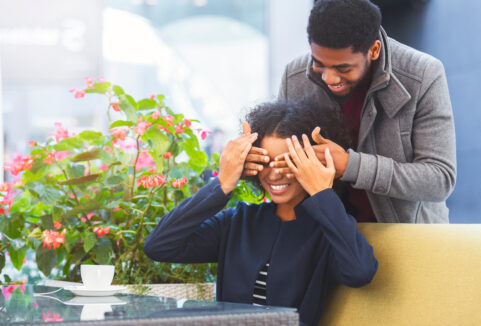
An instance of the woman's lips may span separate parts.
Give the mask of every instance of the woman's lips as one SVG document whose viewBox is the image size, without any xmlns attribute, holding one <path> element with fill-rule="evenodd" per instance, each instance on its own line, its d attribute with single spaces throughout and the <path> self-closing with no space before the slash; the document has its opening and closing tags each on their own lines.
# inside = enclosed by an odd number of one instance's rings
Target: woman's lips
<svg viewBox="0 0 481 326">
<path fill-rule="evenodd" d="M 275 195 L 280 195 L 286 192 L 288 188 L 289 184 L 270 184 L 269 186 L 271 191 L 270 192 Z"/>
</svg>

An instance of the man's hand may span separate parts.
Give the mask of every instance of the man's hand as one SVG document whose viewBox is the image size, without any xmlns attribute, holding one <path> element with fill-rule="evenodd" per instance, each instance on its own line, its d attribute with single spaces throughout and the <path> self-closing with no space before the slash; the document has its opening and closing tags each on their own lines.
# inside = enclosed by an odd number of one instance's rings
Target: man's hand
<svg viewBox="0 0 481 326">
<path fill-rule="evenodd" d="M 333 159 L 335 168 L 336 169 L 335 178 L 343 177 L 349 158 L 349 154 L 340 146 L 334 142 L 325 138 L 320 135 L 320 128 L 316 127 L 312 132 L 312 136 L 313 140 L 318 144 L 313 146 L 312 146 L 317 157 L 322 164 L 326 165 L 325 149 L 328 148 Z M 278 170 L 280 174 L 285 174 L 288 178 L 293 176 L 285 160 L 284 155 L 278 155 L 270 164 L 270 166 Z"/>
<path fill-rule="evenodd" d="M 263 170 L 265 164 L 270 161 L 267 150 L 257 147 L 251 147 L 245 161 L 244 168 L 242 175 L 245 176 L 252 176 L 256 175 Z M 244 135 L 251 135 L 251 126 L 246 122 L 242 122 L 243 132 Z"/>
<path fill-rule="evenodd" d="M 288 138 L 286 142 L 290 153 L 283 153 L 285 161 L 297 180 L 306 191 L 311 196 L 321 191 L 332 187 L 335 173 L 334 163 L 328 147 L 326 147 L 324 156 L 326 160 L 326 164 L 322 164 L 317 157 L 316 153 L 311 145 L 307 136 L 304 134 L 302 135 L 304 148 L 300 144 L 296 136 L 292 136 L 292 140 Z"/>
</svg>

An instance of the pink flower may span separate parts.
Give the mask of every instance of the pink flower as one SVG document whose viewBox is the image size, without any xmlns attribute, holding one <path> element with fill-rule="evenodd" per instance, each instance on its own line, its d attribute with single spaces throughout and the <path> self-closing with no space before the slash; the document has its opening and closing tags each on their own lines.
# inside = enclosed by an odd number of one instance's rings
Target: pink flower
<svg viewBox="0 0 481 326">
<path fill-rule="evenodd" d="M 158 125 L 159 130 L 163 130 L 165 132 L 170 133 L 171 131 L 167 128 L 161 125 Z"/>
<path fill-rule="evenodd" d="M 64 319 L 62 318 L 59 317 L 61 316 L 57 313 L 53 313 L 53 315 L 51 310 L 49 310 L 46 314 L 43 310 L 42 313 L 42 317 L 44 322 L 57 322 L 64 321 Z"/>
<path fill-rule="evenodd" d="M 163 158 L 165 159 L 169 159 L 173 156 L 171 152 L 167 152 L 163 154 Z"/>
<path fill-rule="evenodd" d="M 142 151 L 139 155 L 137 162 L 136 169 L 136 170 L 140 170 L 144 168 L 150 168 L 154 166 L 155 166 L 155 164 L 151 156 L 148 152 Z"/>
<path fill-rule="evenodd" d="M 83 217 L 81 217 L 80 219 L 84 224 L 87 220 L 87 219 Z"/>
<path fill-rule="evenodd" d="M 55 158 L 55 159 L 60 161 L 61 160 L 62 160 L 70 155 L 71 153 L 67 151 L 57 151 L 59 152 L 54 152 Z"/>
<path fill-rule="evenodd" d="M 119 112 L 121 111 L 121 109 L 119 105 L 119 103 L 112 103 L 112 107 L 114 111 Z"/>
<path fill-rule="evenodd" d="M 183 131 L 184 127 L 180 124 L 179 124 L 177 125 L 176 126 L 175 131 L 176 135 L 178 132 L 179 134 L 183 133 Z"/>
<path fill-rule="evenodd" d="M 155 111 L 151 114 L 153 115 L 151 116 L 153 120 L 155 120 L 159 119 L 160 115 L 161 114 L 157 111 Z"/>
<path fill-rule="evenodd" d="M 101 170 L 105 171 L 109 169 L 109 166 L 105 164 L 103 164 L 100 166 L 100 170 Z"/>
<path fill-rule="evenodd" d="M 109 130 L 113 137 L 117 138 L 115 139 L 125 140 L 126 136 L 126 130 L 122 128 L 113 128 Z"/>
<path fill-rule="evenodd" d="M 179 188 L 180 190 L 187 182 L 188 184 L 188 179 L 187 181 L 186 177 L 182 177 L 182 178 L 175 180 L 172 182 L 172 186 L 175 188 Z"/>
<path fill-rule="evenodd" d="M 201 133 L 201 139 L 204 140 L 206 139 L 207 135 L 211 133 L 210 131 L 202 130 Z"/>
<path fill-rule="evenodd" d="M 67 129 L 63 128 L 62 124 L 59 122 L 57 122 L 54 124 L 56 128 L 57 128 L 55 133 L 51 133 L 50 132 L 49 137 L 53 136 L 56 140 L 56 142 L 58 142 L 63 139 L 69 138 L 69 134 Z"/>
<path fill-rule="evenodd" d="M 215 169 L 213 172 L 212 170 L 212 175 L 213 177 L 217 177 L 218 175 L 218 173 Z"/>
<path fill-rule="evenodd" d="M 191 121 L 187 119 L 184 119 L 184 123 L 186 127 L 190 127 L 191 125 Z"/>
<path fill-rule="evenodd" d="M 35 141 L 31 140 L 33 141 L 29 141 L 29 146 L 31 147 L 35 147 L 37 145 L 36 141 Z"/>
<path fill-rule="evenodd" d="M 92 88 L 94 87 L 94 83 L 92 78 L 90 77 L 86 77 L 85 80 L 86 80 L 87 86 L 88 88 Z"/>
<path fill-rule="evenodd" d="M 165 115 L 167 116 L 163 116 L 164 121 L 166 122 L 167 126 L 172 126 L 173 121 L 174 117 L 169 115 Z"/>
<path fill-rule="evenodd" d="M 38 303 L 34 302 L 31 303 L 31 304 L 34 308 L 38 308 L 39 307 Z"/>
<path fill-rule="evenodd" d="M 110 229 L 109 227 L 97 227 L 97 226 L 93 228 L 93 232 L 97 234 L 97 237 L 100 237 L 104 235 L 109 233 Z"/>
<path fill-rule="evenodd" d="M 103 85 L 105 82 L 105 78 L 102 76 L 99 77 L 99 82 Z"/>
<path fill-rule="evenodd" d="M 92 217 L 96 215 L 95 214 L 94 212 L 91 212 L 87 214 L 87 219 L 90 220 L 91 220 Z"/>
<path fill-rule="evenodd" d="M 63 226 L 62 225 L 59 221 L 55 221 L 54 223 L 54 227 L 57 229 L 59 229 Z"/>
<path fill-rule="evenodd" d="M 59 247 L 61 246 L 59 245 L 65 242 L 65 233 L 60 233 L 56 231 L 50 230 L 45 230 L 42 232 L 42 236 L 43 248 L 48 247 L 48 249 L 52 249 L 52 247 L 55 249 Z"/>
<path fill-rule="evenodd" d="M 85 89 L 81 90 L 79 90 L 75 88 L 71 89 L 68 91 L 74 93 L 74 98 L 77 98 L 75 99 L 81 98 L 85 96 Z"/>
<path fill-rule="evenodd" d="M 25 170 L 31 170 L 33 165 L 33 159 L 31 156 L 27 156 L 23 157 L 19 153 L 15 154 L 11 161 L 7 162 L 7 166 L 3 169 L 10 171 L 13 175 L 17 175 L 21 172 Z"/>
<path fill-rule="evenodd" d="M 106 152 L 111 153 L 112 152 L 112 148 L 111 148 L 107 146 L 105 146 L 104 149 Z"/>
<path fill-rule="evenodd" d="M 162 186 L 166 181 L 166 177 L 164 175 L 160 174 L 158 175 L 153 175 L 140 177 L 138 181 L 138 186 L 142 185 L 145 188 L 158 186 Z"/>
<path fill-rule="evenodd" d="M 137 125 L 134 129 L 135 133 L 139 135 L 144 135 L 147 128 L 148 129 L 152 124 L 153 123 L 142 121 L 140 123 L 139 121 Z"/>
<path fill-rule="evenodd" d="M 4 182 L 0 187 L 0 192 L 7 192 L 7 193 L 11 191 L 12 189 L 12 185 L 7 182 Z"/>
<path fill-rule="evenodd" d="M 55 153 L 53 152 L 49 153 L 48 153 L 46 158 L 44 159 L 44 163 L 46 163 L 50 165 L 51 165 L 56 162 L 55 157 Z"/>
<path fill-rule="evenodd" d="M 150 98 L 151 100 L 155 99 L 155 94 L 150 94 L 149 96 L 149 100 Z"/>
</svg>

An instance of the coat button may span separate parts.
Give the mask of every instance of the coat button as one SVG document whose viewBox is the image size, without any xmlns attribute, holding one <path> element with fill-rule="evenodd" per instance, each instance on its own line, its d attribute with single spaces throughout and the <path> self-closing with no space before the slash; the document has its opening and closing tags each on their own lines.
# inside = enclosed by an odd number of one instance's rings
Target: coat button
<svg viewBox="0 0 481 326">
<path fill-rule="evenodd" d="M 368 115 L 371 116 L 375 115 L 374 114 L 374 111 L 372 110 L 370 111 L 369 111 Z"/>
<path fill-rule="evenodd" d="M 385 188 L 383 187 L 379 187 L 378 186 L 377 191 L 381 193 L 385 192 Z"/>
</svg>

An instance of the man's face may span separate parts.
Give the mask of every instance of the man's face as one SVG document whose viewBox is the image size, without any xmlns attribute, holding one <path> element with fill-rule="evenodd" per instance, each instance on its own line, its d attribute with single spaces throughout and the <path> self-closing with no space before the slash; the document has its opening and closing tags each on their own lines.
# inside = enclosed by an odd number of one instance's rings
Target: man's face
<svg viewBox="0 0 481 326">
<path fill-rule="evenodd" d="M 314 43 L 310 44 L 313 63 L 312 68 L 315 73 L 320 75 L 322 79 L 334 96 L 342 98 L 349 96 L 356 87 L 366 80 L 373 60 L 376 60 L 379 56 L 380 46 L 380 42 L 376 41 L 366 54 L 359 52 L 353 52 L 351 47 L 340 49 L 329 48 L 320 46 Z"/>
</svg>

